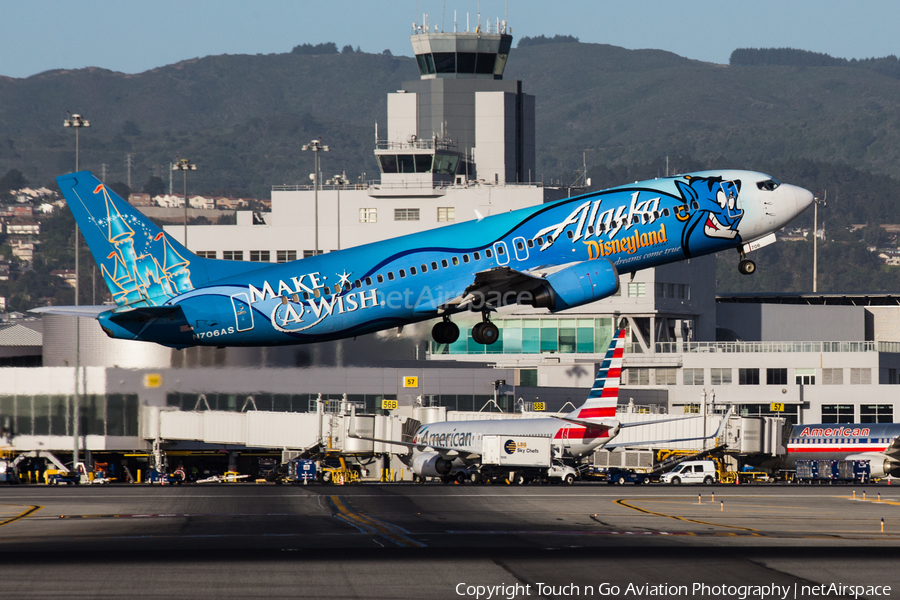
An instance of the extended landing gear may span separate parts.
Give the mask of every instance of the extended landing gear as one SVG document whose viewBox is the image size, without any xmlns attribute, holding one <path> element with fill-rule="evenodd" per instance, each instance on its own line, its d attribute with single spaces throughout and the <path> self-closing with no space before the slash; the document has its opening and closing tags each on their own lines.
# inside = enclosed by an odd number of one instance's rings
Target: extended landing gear
<svg viewBox="0 0 900 600">
<path fill-rule="evenodd" d="M 457 341 L 459 337 L 459 330 L 458 326 L 449 320 L 449 316 L 444 316 L 443 320 L 435 324 L 432 330 L 432 336 L 435 342 L 442 344 L 451 344 Z"/>
<path fill-rule="evenodd" d="M 741 259 L 739 263 L 738 268 L 739 272 L 744 275 L 751 275 L 755 273 L 756 269 L 755 263 L 751 260 L 747 259 L 742 247 L 737 249 Z"/>
<path fill-rule="evenodd" d="M 484 345 L 490 345 L 496 342 L 499 337 L 499 330 L 497 326 L 489 321 L 488 318 L 487 313 L 483 313 L 483 322 L 480 323 L 474 326 L 472 330 L 472 338 L 476 343 Z"/>
</svg>

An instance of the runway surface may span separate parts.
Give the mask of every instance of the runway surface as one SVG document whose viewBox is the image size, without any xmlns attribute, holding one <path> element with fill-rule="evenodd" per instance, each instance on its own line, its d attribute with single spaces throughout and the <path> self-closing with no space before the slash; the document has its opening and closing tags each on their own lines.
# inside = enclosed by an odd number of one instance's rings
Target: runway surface
<svg viewBox="0 0 900 600">
<path fill-rule="evenodd" d="M 892 585 L 892 595 L 900 594 L 900 486 L 613 486 L 589 484 L 570 486 L 471 486 L 418 485 L 290 486 L 231 484 L 226 485 L 49 487 L 27 486 L 0 488 L 0 597 L 433 598 L 476 598 L 477 586 L 521 584 L 517 597 L 602 597 L 600 583 L 619 585 L 619 597 L 651 597 L 625 593 L 628 584 L 688 586 L 689 594 L 668 594 L 672 597 L 713 598 L 738 597 L 714 589 L 694 591 L 692 585 L 796 585 L 799 599 L 806 584 Z"/>
</svg>

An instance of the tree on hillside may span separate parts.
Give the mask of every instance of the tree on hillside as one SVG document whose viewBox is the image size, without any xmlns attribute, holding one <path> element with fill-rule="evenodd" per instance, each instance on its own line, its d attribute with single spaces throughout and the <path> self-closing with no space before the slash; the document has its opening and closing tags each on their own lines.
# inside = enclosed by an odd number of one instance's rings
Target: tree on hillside
<svg viewBox="0 0 900 600">
<path fill-rule="evenodd" d="M 109 185 L 110 190 L 111 189 L 122 198 L 127 200 L 132 191 L 128 186 L 128 185 L 122 182 L 116 182 Z"/>
<path fill-rule="evenodd" d="M 531 46 L 535 46 L 547 44 L 574 43 L 578 43 L 580 42 L 579 38 L 569 35 L 561 35 L 557 34 L 551 38 L 543 35 L 532 37 L 525 36 L 520 39 L 517 45 L 519 48 Z"/>
<path fill-rule="evenodd" d="M 20 171 L 16 169 L 10 169 L 0 180 L 0 193 L 18 190 L 28 186 L 28 181 Z"/>
<path fill-rule="evenodd" d="M 145 193 L 150 194 L 151 197 L 163 194 L 165 193 L 166 189 L 165 185 L 162 179 L 156 176 L 151 176 L 141 189 Z"/>
<path fill-rule="evenodd" d="M 292 49 L 292 54 L 309 55 L 336 54 L 338 53 L 337 45 L 333 42 L 323 43 L 314 45 L 308 44 L 304 44 L 296 46 Z"/>
<path fill-rule="evenodd" d="M 343 47 L 341 51 L 343 53 L 353 53 L 354 51 L 353 46 L 348 44 L 344 46 Z"/>
</svg>

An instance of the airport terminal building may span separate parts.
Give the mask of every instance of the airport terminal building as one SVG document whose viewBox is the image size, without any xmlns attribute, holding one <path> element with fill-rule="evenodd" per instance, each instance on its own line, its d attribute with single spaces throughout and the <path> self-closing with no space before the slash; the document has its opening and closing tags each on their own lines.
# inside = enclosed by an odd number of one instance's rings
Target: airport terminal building
<svg viewBox="0 0 900 600">
<path fill-rule="evenodd" d="M 155 345 L 107 338 L 94 320 L 81 319 L 78 349 L 75 345 L 76 318 L 49 315 L 42 318 L 42 367 L 0 367 L 0 434 L 13 452 L 79 450 L 107 456 L 146 452 L 161 441 L 184 452 L 230 453 L 290 450 L 322 435 L 322 423 L 354 406 L 357 413 L 381 417 L 413 416 L 423 422 L 475 413 L 535 413 L 579 405 L 588 392 L 617 323 L 625 322 L 629 328 L 620 401 L 631 413 L 715 413 L 732 404 L 739 415 L 784 417 L 789 423 L 893 422 L 900 361 L 900 297 L 885 295 L 716 296 L 714 256 L 706 256 L 622 276 L 619 292 L 611 298 L 555 314 L 537 309 L 512 307 L 493 317 L 501 336 L 494 345 L 475 344 L 470 333 L 479 316 L 458 319 L 462 336 L 451 345 L 432 342 L 429 323 L 313 346 L 269 348 L 194 348 L 178 351 Z M 271 211 L 262 223 L 249 212 L 239 212 L 236 225 L 188 226 L 188 248 L 203 256 L 218 259 L 283 262 L 552 201 L 584 191 L 535 183 L 535 103 L 522 82 L 502 79 L 512 37 L 502 30 L 477 33 L 417 33 L 412 39 L 420 74 L 388 97 L 387 131 L 373 149 L 382 176 L 377 181 L 273 187 Z M 3 356 L 35 356 L 33 335 L 27 343 L 2 338 Z M 291 414 L 315 417 L 295 421 L 306 437 L 266 434 L 265 427 L 292 422 Z M 175 431 L 173 413 L 185 413 L 177 425 L 178 437 L 165 438 L 163 431 Z M 171 225 L 166 232 L 182 241 L 184 228 Z M 384 410 L 382 400 L 396 400 L 398 409 Z"/>
</svg>

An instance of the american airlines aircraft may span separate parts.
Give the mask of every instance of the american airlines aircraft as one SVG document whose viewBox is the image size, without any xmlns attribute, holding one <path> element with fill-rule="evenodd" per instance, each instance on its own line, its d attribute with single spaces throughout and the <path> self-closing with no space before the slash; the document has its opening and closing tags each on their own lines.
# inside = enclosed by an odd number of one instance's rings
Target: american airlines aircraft
<svg viewBox="0 0 900 600">
<path fill-rule="evenodd" d="M 483 454 L 483 437 L 487 435 L 550 437 L 555 455 L 577 460 L 601 448 L 614 446 L 611 442 L 621 429 L 696 418 L 700 417 L 679 417 L 646 422 L 622 423 L 615 419 L 624 352 L 626 329 L 615 332 L 592 387 L 584 403 L 569 414 L 543 418 L 533 418 L 437 422 L 420 426 L 415 432 L 409 442 L 358 436 L 353 426 L 348 435 L 353 438 L 370 440 L 409 448 L 410 452 L 405 459 L 416 477 L 423 482 L 426 477 L 440 477 L 446 482 L 454 470 L 481 465 Z M 668 443 L 719 437 L 730 414 L 730 409 L 726 414 L 718 431 L 707 438 L 689 438 L 647 441 L 642 444 Z"/>
<path fill-rule="evenodd" d="M 889 476 L 900 477 L 900 424 L 827 424 L 797 425 L 793 426 L 787 449 L 787 463 L 789 467 L 795 466 L 798 459 L 869 460 L 871 478 L 883 478 Z"/>
<path fill-rule="evenodd" d="M 774 241 L 774 233 L 811 205 L 813 194 L 758 172 L 725 170 L 701 172 L 637 183 L 282 264 L 215 260 L 196 256 L 156 226 L 86 170 L 56 178 L 117 306 L 43 307 L 33 311 L 93 317 L 110 337 L 153 342 L 175 348 L 195 346 L 260 346 L 300 344 L 347 338 L 438 318 L 431 335 L 438 343 L 453 343 L 460 333 L 450 317 L 463 311 L 481 312 L 482 320 L 471 331 L 474 341 L 488 345 L 498 340 L 499 330 L 490 320 L 491 313 L 504 305 L 523 304 L 556 312 L 614 295 L 621 274 L 732 248 L 742 255 L 739 270 L 749 275 L 756 267 L 744 254 Z"/>
</svg>

